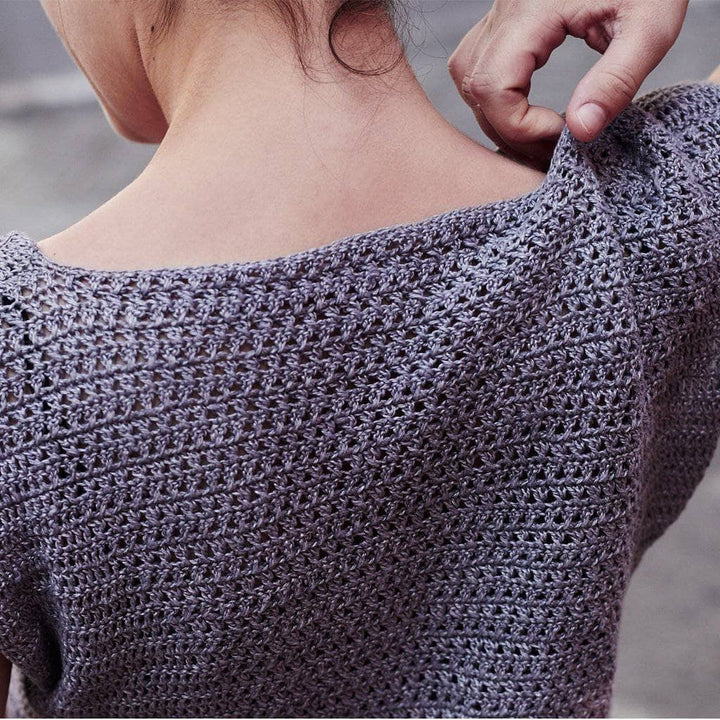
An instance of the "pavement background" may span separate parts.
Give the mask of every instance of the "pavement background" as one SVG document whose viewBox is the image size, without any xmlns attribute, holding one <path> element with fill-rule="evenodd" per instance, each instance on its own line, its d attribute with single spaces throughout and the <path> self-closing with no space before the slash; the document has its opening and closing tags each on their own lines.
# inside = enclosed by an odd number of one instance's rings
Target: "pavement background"
<svg viewBox="0 0 720 720">
<path fill-rule="evenodd" d="M 114 135 L 83 76 L 75 68 L 35 0 L 0 0 L 0 232 L 20 229 L 38 240 L 70 225 L 114 195 L 141 171 L 156 147 L 130 143 Z M 706 476 L 680 518 L 646 554 L 631 582 L 623 614 L 612 713 L 613 717 L 720 717 L 720 456 L 718 451 Z M 491 3 L 478 0 L 404 0 L 410 9 L 408 55 L 430 98 L 447 119 L 466 134 L 492 146 L 457 93 L 444 64 L 464 34 L 487 12 Z M 720 0 L 691 0 L 686 22 L 678 42 L 642 85 L 640 93 L 671 83 L 705 78 L 720 62 Z M 576 84 L 599 56 L 581 41 L 570 37 L 533 79 L 531 101 L 563 111 Z"/>
</svg>

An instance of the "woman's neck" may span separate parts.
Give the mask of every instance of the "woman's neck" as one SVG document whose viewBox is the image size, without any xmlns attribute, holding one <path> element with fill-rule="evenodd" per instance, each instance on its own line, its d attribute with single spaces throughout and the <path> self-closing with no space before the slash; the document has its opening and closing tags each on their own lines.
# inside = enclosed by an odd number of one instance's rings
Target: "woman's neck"
<svg viewBox="0 0 720 720">
<path fill-rule="evenodd" d="M 167 44 L 161 43 L 143 62 L 169 125 L 167 131 L 149 165 L 131 184 L 98 209 L 59 236 L 75 238 L 76 251 L 88 236 L 102 236 L 104 248 L 97 265 L 127 262 L 129 238 L 142 238 L 148 266 L 175 257 L 186 263 L 270 257 L 297 251 L 343 236 L 383 226 L 416 220 L 450 209 L 519 194 L 541 183 L 542 174 L 517 167 L 458 131 L 432 105 L 406 59 L 381 76 L 352 76 L 331 58 L 322 67 L 320 82 L 309 80 L 298 67 L 292 46 L 269 42 L 262 24 L 246 34 L 232 35 L 217 22 L 202 30 L 192 44 L 184 34 L 193 29 L 185 22 Z M 349 36 L 338 50 L 352 65 L 360 63 Z M 384 53 L 369 63 L 384 65 L 395 57 L 391 39 L 384 38 Z"/>
</svg>

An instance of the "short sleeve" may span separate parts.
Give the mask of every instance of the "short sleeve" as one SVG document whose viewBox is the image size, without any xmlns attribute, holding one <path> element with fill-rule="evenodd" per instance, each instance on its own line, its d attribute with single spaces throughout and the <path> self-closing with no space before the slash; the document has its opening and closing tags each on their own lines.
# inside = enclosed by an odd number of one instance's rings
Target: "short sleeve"
<svg viewBox="0 0 720 720">
<path fill-rule="evenodd" d="M 634 330 L 641 350 L 645 396 L 641 458 L 643 510 L 638 557 L 677 518 L 711 462 L 720 433 L 720 86 L 709 82 L 681 83 L 653 90 L 636 99 L 595 141 L 587 144 L 587 153 L 608 218 L 608 235 L 636 324 Z"/>
</svg>

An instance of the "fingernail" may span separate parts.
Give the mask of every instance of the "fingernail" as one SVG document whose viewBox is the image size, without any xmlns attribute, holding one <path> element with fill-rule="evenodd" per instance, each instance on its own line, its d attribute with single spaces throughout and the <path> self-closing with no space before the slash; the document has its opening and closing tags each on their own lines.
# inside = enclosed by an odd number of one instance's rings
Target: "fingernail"
<svg viewBox="0 0 720 720">
<path fill-rule="evenodd" d="M 583 105 L 578 109 L 577 114 L 578 119 L 588 133 L 593 134 L 601 130 L 606 122 L 606 114 L 603 108 L 592 101 Z"/>
</svg>

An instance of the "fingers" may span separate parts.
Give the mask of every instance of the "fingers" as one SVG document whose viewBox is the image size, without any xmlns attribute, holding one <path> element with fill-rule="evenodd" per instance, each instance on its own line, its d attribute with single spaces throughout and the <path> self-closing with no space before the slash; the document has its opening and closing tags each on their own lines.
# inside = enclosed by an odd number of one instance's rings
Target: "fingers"
<svg viewBox="0 0 720 720">
<path fill-rule="evenodd" d="M 490 140 L 497 145 L 501 154 L 519 162 L 530 165 L 539 169 L 544 169 L 549 162 L 549 157 L 545 156 L 538 158 L 520 154 L 515 149 L 508 145 L 486 118 L 481 105 L 474 100 L 464 85 L 465 73 L 451 72 L 453 78 L 462 97 L 470 106 L 480 127 Z M 457 48 L 451 59 L 459 65 L 465 67 L 471 66 L 473 61 L 469 58 L 477 58 L 477 52 L 480 47 L 482 26 L 488 16 L 475 26 Z"/>
<path fill-rule="evenodd" d="M 645 78 L 657 65 L 678 38 L 689 0 L 569 0 L 496 0 L 490 12 L 467 33 L 448 60 L 448 70 L 462 98 L 472 109 L 482 129 L 504 154 L 547 165 L 565 123 L 576 138 L 582 141 L 592 140 L 631 102 Z M 533 72 L 545 64 L 555 48 L 561 45 L 568 34 L 581 38 L 603 56 L 580 81 L 573 94 L 564 117 L 549 108 L 531 105 L 528 99 Z"/>
<path fill-rule="evenodd" d="M 530 90 L 530 78 L 537 66 L 536 56 L 531 49 L 522 49 L 509 56 L 504 50 L 487 57 L 480 57 L 480 68 L 473 73 L 468 83 L 468 90 L 473 102 L 479 106 L 488 125 L 501 141 L 519 153 L 536 157 L 547 154 L 548 146 L 552 146 L 564 127 L 564 120 L 556 111 L 543 107 L 530 105 L 528 97 Z M 514 42 L 512 34 L 508 34 L 503 40 Z M 487 48 L 493 52 L 492 44 Z"/>
<path fill-rule="evenodd" d="M 555 140 L 544 145 L 540 143 L 535 145 L 529 150 L 524 153 L 520 153 L 514 148 L 506 143 L 495 131 L 485 117 L 480 107 L 476 106 L 473 110 L 478 123 L 486 134 L 497 146 L 499 153 L 515 161 L 541 171 L 546 172 L 549 167 L 555 144 Z"/>
<path fill-rule="evenodd" d="M 501 20 L 491 11 L 464 38 L 448 61 L 448 69 L 462 97 L 472 109 L 485 134 L 502 149 L 545 163 L 549 162 L 554 145 L 565 124 L 563 118 L 556 112 L 548 108 L 530 105 L 528 98 L 532 73 L 546 63 L 552 51 L 564 41 L 565 33 L 562 22 L 546 12 L 542 20 L 534 18 L 521 22 L 513 19 Z"/>
<path fill-rule="evenodd" d="M 646 13 L 635 13 L 625 18 L 618 18 L 610 22 L 606 30 L 609 36 L 609 43 L 603 55 L 578 84 L 571 98 L 566 114 L 567 127 L 578 140 L 588 141 L 593 139 L 632 101 L 646 77 L 658 64 L 678 37 L 682 22 L 661 25 L 647 17 Z"/>
</svg>

